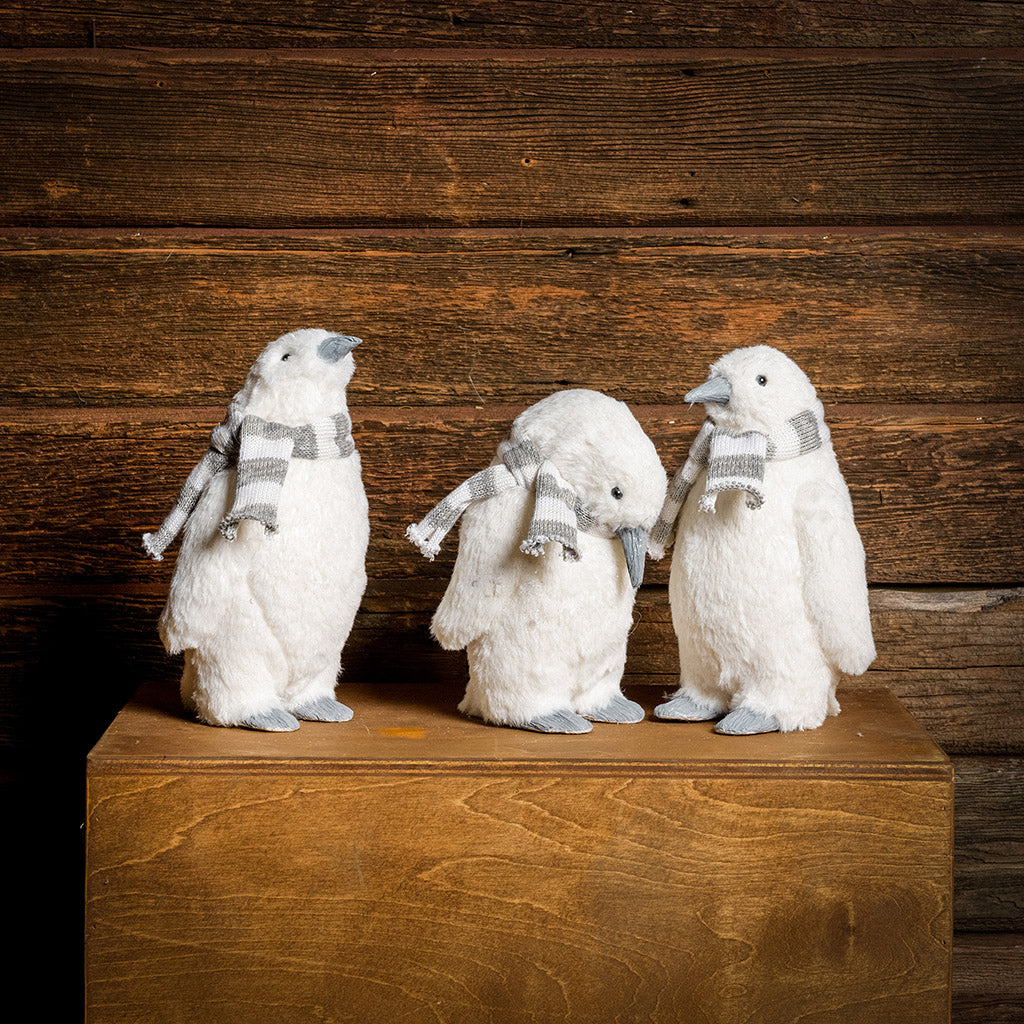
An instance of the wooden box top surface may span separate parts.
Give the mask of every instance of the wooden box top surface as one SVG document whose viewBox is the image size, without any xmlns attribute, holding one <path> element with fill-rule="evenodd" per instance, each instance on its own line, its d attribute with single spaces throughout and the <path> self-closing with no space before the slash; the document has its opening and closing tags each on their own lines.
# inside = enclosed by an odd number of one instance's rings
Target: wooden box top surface
<svg viewBox="0 0 1024 1024">
<path fill-rule="evenodd" d="M 342 724 L 305 723 L 294 733 L 269 733 L 205 726 L 183 712 L 176 692 L 166 687 L 144 686 L 120 713 L 89 755 L 89 774 L 113 771 L 329 771 L 341 769 L 382 771 L 503 770 L 622 772 L 640 774 L 665 772 L 690 776 L 714 773 L 952 778 L 949 760 L 892 693 L 884 689 L 840 691 L 841 713 L 814 731 L 744 737 L 721 736 L 712 732 L 712 723 L 670 723 L 649 719 L 634 725 L 596 725 L 591 733 L 577 736 L 549 735 L 486 725 L 461 715 L 456 708 L 462 689 L 411 684 L 375 685 L 342 683 L 337 696 L 355 710 L 355 720 Z M 628 687 L 628 694 L 650 711 L 663 697 L 662 687 Z"/>
</svg>

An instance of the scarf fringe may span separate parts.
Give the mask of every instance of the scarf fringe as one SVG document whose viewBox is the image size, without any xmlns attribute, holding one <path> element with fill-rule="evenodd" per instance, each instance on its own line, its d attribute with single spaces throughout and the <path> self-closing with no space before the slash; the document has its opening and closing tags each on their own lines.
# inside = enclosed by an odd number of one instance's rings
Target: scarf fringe
<svg viewBox="0 0 1024 1024">
<path fill-rule="evenodd" d="M 437 504 L 420 522 L 407 527 L 405 535 L 430 562 L 439 553 L 442 542 L 470 504 L 496 495 L 514 486 L 532 489 L 535 495 L 534 508 L 527 536 L 520 545 L 520 551 L 535 557 L 542 555 L 547 544 L 556 542 L 562 545 L 562 557 L 567 560 L 579 560 L 578 530 L 591 527 L 593 519 L 575 491 L 561 476 L 550 461 L 544 460 L 527 437 L 503 441 L 497 451 L 503 463 L 490 466 L 464 481 Z"/>
</svg>

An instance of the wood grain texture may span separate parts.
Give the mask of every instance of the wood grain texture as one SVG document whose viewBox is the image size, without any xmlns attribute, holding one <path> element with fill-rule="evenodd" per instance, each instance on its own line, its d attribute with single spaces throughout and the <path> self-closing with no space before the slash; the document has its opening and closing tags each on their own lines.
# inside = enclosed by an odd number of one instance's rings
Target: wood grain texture
<svg viewBox="0 0 1024 1024">
<path fill-rule="evenodd" d="M 271 738 L 192 725 L 146 700 L 125 712 L 90 757 L 87 892 L 87 962 L 90 1020 L 242 1019 L 250 1006 L 273 1004 L 279 1020 L 430 1018 L 439 1021 L 660 1021 L 734 1019 L 852 1021 L 939 1019 L 946 1002 L 952 918 L 949 882 L 951 779 L 938 751 L 894 702 L 864 695 L 848 722 L 829 723 L 843 754 L 817 742 L 823 732 L 795 736 L 779 762 L 762 736 L 727 745 L 725 762 L 710 752 L 716 736 L 659 766 L 668 731 L 654 722 L 604 730 L 588 743 L 480 726 L 424 704 L 398 710 L 377 686 L 363 691 L 364 730 L 340 750 L 329 726 Z"/>
<path fill-rule="evenodd" d="M 359 51 L 137 52 L 96 50 L 44 54 L 9 51 L 0 69 L 0 131 L 7 141 L 0 171 L 0 222 L 28 225 L 104 225 L 348 226 L 1020 223 L 1024 216 L 1024 62 L 1016 50 L 968 56 L 929 51 L 889 54 L 848 51 L 760 54 L 756 51 L 490 51 L 486 54 L 427 51 Z"/>
<path fill-rule="evenodd" d="M 1020 814 L 1024 795 L 1024 761 L 1019 758 L 968 758 L 956 760 L 956 874 L 955 915 L 958 929 L 991 932 L 1024 931 L 1024 822 Z"/>
<path fill-rule="evenodd" d="M 952 1019 L 957 1024 L 1017 1024 L 1021 1018 L 1021 1009 L 1024 1005 L 1024 936 L 1018 933 L 981 935 L 958 934 L 954 940 Z"/>
<path fill-rule="evenodd" d="M 27 235 L 0 239 L 0 405 L 94 406 L 227 404 L 263 345 L 288 329 L 317 323 L 364 337 L 350 396 L 358 403 L 428 405 L 534 402 L 560 387 L 594 387 L 636 404 L 673 403 L 704 377 L 708 363 L 735 346 L 765 343 L 784 349 L 807 371 L 825 402 L 999 402 L 1019 400 L 1024 370 L 1024 234 L 933 232 L 846 234 L 580 233 L 253 235 L 63 233 L 56 237 Z"/>
<path fill-rule="evenodd" d="M 596 3 L 482 0 L 389 2 L 307 0 L 286 9 L 262 0 L 233 0 L 209 9 L 183 7 L 168 0 L 108 0 L 102 4 L 63 0 L 10 0 L 0 5 L 0 45 L 20 47 L 167 46 L 185 47 L 490 46 L 662 47 L 681 46 L 1000 46 L 1024 44 L 1019 6 L 1011 2 L 971 3 L 931 0 L 926 7 L 903 0 L 880 5 L 862 0 L 840 4 L 815 0 L 786 0 L 768 5 L 751 0 L 600 0 Z"/>
<path fill-rule="evenodd" d="M 1024 553 L 1019 544 L 1024 503 L 1024 428 L 1015 408 L 877 408 L 838 408 L 830 418 L 834 444 L 850 488 L 868 558 L 870 580 L 876 583 L 1013 584 L 1024 576 Z M 2 416 L 8 489 L 0 520 L 6 541 L 0 565 L 0 582 L 7 584 L 114 583 L 169 580 L 173 558 L 154 566 L 141 558 L 139 537 L 162 522 L 185 478 L 203 452 L 220 410 L 181 411 L 177 422 L 125 410 L 100 410 L 98 415 L 36 413 Z M 372 535 L 367 569 L 371 578 L 448 578 L 457 548 L 455 536 L 432 564 L 421 557 L 404 537 L 405 526 L 421 517 L 454 486 L 489 462 L 517 409 L 410 411 L 366 408 L 352 411 L 370 504 Z M 699 413 L 682 407 L 636 409 L 671 473 L 680 464 L 699 423 Z M 651 583 L 668 580 L 664 561 L 650 572 Z"/>
<path fill-rule="evenodd" d="M 949 908 L 941 798 L 931 783 L 806 783 L 795 800 L 768 784 L 562 777 L 385 781 L 362 774 L 265 779 L 249 775 L 182 779 L 172 776 L 95 780 L 90 783 L 87 970 L 91 1024 L 137 1016 L 153 1022 L 200 1018 L 207 1022 L 247 1020 L 255 1008 L 273 1005 L 279 1021 L 423 1019 L 441 1022 L 650 1021 L 741 1019 L 793 1021 L 940 1021 L 948 996 Z M 892 808 L 912 803 L 916 811 L 889 818 Z M 820 855 L 824 837 L 833 855 Z"/>
<path fill-rule="evenodd" d="M 875 589 L 871 596 L 877 659 L 866 676 L 844 681 L 851 688 L 886 686 L 893 691 L 948 754 L 1024 754 L 1024 650 L 1024 598 L 1019 591 L 964 591 L 948 595 L 939 609 L 926 592 Z M 86 587 L 81 593 L 0 597 L 0 749 L 23 749 L 33 742 L 42 722 L 51 731 L 48 680 L 76 677 L 81 664 L 104 664 L 104 699 L 87 688 L 73 688 L 64 699 L 74 705 L 72 717 L 94 739 L 142 680 L 157 681 L 174 692 L 181 666 L 180 659 L 166 657 L 155 628 L 165 595 L 162 584 L 152 584 L 143 592 L 124 595 L 119 588 Z M 364 599 L 343 656 L 343 680 L 371 684 L 415 682 L 444 688 L 466 682 L 465 655 L 441 650 L 429 634 L 429 620 L 445 588 L 443 579 L 424 582 L 374 583 Z M 638 595 L 626 669 L 626 683 L 646 685 L 657 696 L 676 686 L 678 658 L 665 587 L 645 586 Z"/>
</svg>

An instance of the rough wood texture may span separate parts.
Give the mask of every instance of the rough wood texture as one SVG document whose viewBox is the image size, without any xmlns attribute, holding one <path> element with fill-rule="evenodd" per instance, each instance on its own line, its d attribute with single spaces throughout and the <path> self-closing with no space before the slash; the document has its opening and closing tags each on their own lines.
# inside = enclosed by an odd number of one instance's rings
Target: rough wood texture
<svg viewBox="0 0 1024 1024">
<path fill-rule="evenodd" d="M 0 219 L 10 224 L 63 225 L 397 226 L 782 224 L 1020 223 L 1024 217 L 1024 62 L 1018 51 L 885 53 L 805 52 L 597 51 L 456 53 L 252 51 L 235 54 L 188 52 L 67 51 L 44 55 L 9 51 L 0 70 L 0 131 L 7 141 L 0 171 Z"/>
<path fill-rule="evenodd" d="M 954 408 L 842 407 L 829 411 L 835 447 L 849 484 L 868 556 L 870 579 L 877 583 L 1012 584 L 1024 577 L 1024 552 L 1019 543 L 1024 503 L 1024 428 L 1015 407 Z M 141 532 L 159 526 L 187 475 L 204 450 L 211 428 L 224 412 L 220 409 L 148 414 L 126 410 L 8 415 L 0 419 L 6 437 L 9 486 L 0 521 L 5 537 L 0 582 L 7 584 L 105 583 L 168 579 L 173 560 L 146 566 L 139 549 Z M 422 559 L 403 536 L 407 524 L 422 517 L 448 490 L 488 463 L 519 407 L 482 411 L 452 408 L 436 410 L 354 409 L 353 416 L 371 507 L 371 544 L 367 568 L 372 578 L 448 578 L 457 546 L 454 536 L 434 563 Z M 701 418 L 698 410 L 671 407 L 636 409 L 671 473 L 680 465 Z M 651 583 L 668 580 L 665 562 L 651 570 Z"/>
<path fill-rule="evenodd" d="M 889 686 L 948 753 L 1024 754 L 1024 702 L 1020 682 L 1024 674 L 1024 601 L 1019 590 L 954 592 L 937 599 L 931 592 L 874 590 L 872 596 L 874 632 L 879 654 L 868 675 L 848 686 Z M 45 718 L 45 679 L 72 676 L 78 664 L 104 662 L 107 681 L 125 699 L 139 679 L 160 679 L 173 686 L 180 662 L 166 657 L 156 635 L 156 621 L 165 596 L 163 584 L 133 585 L 133 595 L 121 594 L 122 588 L 87 587 L 81 594 L 8 596 L 0 600 L 4 625 L 0 662 L 10 686 L 3 688 L 4 743 L 14 743 L 14 722 Z M 466 678 L 463 655 L 442 651 L 429 636 L 429 619 L 444 589 L 444 580 L 371 585 L 343 657 L 346 678 L 371 683 L 407 679 L 441 685 Z M 664 587 L 644 587 L 638 597 L 627 665 L 627 681 L 673 686 L 677 671 L 676 646 Z M 76 717 L 95 699 L 90 693 Z"/>
<path fill-rule="evenodd" d="M 278 1020 L 398 1019 L 404 1014 L 454 1022 L 677 1020 L 748 1019 L 794 1021 L 942 1020 L 946 1007 L 952 918 L 949 880 L 951 783 L 948 761 L 885 692 L 852 695 L 848 719 L 784 741 L 753 737 L 730 743 L 704 729 L 684 753 L 663 724 L 605 728 L 589 738 L 546 737 L 481 726 L 439 707 L 432 689 L 380 686 L 342 694 L 364 708 L 361 728 L 306 727 L 291 736 L 262 737 L 187 723 L 148 697 L 125 713 L 89 758 L 87 965 L 90 1020 L 240 1020 L 254 1006 L 273 1005 Z"/>
<path fill-rule="evenodd" d="M 851 688 L 889 686 L 947 753 L 1024 755 L 1024 649 L 1024 599 L 1020 591 L 967 591 L 945 594 L 940 602 L 931 592 L 873 590 L 873 622 L 878 658 L 866 676 L 846 681 Z M 108 698 L 98 704 L 98 695 L 87 688 L 72 688 L 64 698 L 73 705 L 72 719 L 104 726 L 142 679 L 159 681 L 174 691 L 181 660 L 167 658 L 156 634 L 156 622 L 166 594 L 163 584 L 136 585 L 128 596 L 120 588 L 87 587 L 77 594 L 0 597 L 0 679 L 0 747 L 24 747 L 32 723 L 49 721 L 47 679 L 75 677 L 82 664 L 103 664 Z M 343 657 L 344 680 L 372 684 L 396 681 L 449 686 L 466 680 L 465 655 L 441 650 L 429 635 L 429 619 L 443 591 L 444 580 L 371 584 Z M 638 596 L 625 680 L 653 686 L 659 694 L 675 685 L 678 664 L 665 587 L 644 587 Z M 1007 807 L 1012 806 L 1011 792 L 1005 792 Z"/>
<path fill-rule="evenodd" d="M 1017 758 L 970 758 L 956 760 L 956 861 L 957 875 L 955 916 L 958 928 L 979 931 L 1024 931 L 1024 821 L 1021 816 L 1021 796 L 1024 791 L 1024 760 Z"/>
<path fill-rule="evenodd" d="M 861 0 L 839 4 L 812 0 L 786 0 L 769 4 L 749 0 L 600 0 L 596 3 L 486 0 L 388 2 L 309 0 L 285 8 L 265 0 L 234 0 L 209 8 L 191 7 L 187 10 L 171 0 L 117 0 L 99 3 L 10 0 L 0 5 L 0 45 L 83 47 L 148 46 L 269 47 L 541 45 L 586 47 L 759 46 L 1000 46 L 1024 44 L 1019 5 L 1012 2 L 964 3 L 953 0 L 932 0 L 925 6 L 903 0 L 882 5 Z"/>
<path fill-rule="evenodd" d="M 825 402 L 1018 402 L 1024 371 L 1024 233 L 955 233 L 834 234 L 665 232 L 645 235 L 562 231 L 544 235 L 534 233 L 429 235 L 313 234 L 212 236 L 147 233 L 6 237 L 0 245 L 0 405 L 225 405 L 264 343 L 299 324 L 320 323 L 365 337 L 350 393 L 357 402 L 376 404 L 530 403 L 563 386 L 593 386 L 634 403 L 674 403 L 704 377 L 708 363 L 735 346 L 766 343 L 783 348 L 805 368 Z"/>
<path fill-rule="evenodd" d="M 969 935 L 957 934 L 954 942 L 952 1019 L 957 1024 L 1019 1024 L 1024 1003 L 1024 935 L 1016 934 Z"/>
</svg>

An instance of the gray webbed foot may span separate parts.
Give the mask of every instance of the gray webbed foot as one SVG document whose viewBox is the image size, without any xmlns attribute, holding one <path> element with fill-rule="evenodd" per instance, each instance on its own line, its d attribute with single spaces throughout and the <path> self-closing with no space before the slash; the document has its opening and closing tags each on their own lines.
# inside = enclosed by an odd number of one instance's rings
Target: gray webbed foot
<svg viewBox="0 0 1024 1024">
<path fill-rule="evenodd" d="M 654 715 L 657 719 L 694 722 L 708 721 L 719 717 L 721 713 L 710 706 L 701 703 L 686 695 L 679 695 L 654 708 Z"/>
<path fill-rule="evenodd" d="M 537 732 L 552 733 L 578 734 L 590 732 L 592 728 L 591 722 L 569 710 L 561 710 L 539 716 L 517 727 Z"/>
<path fill-rule="evenodd" d="M 620 693 L 614 696 L 607 706 L 599 710 L 586 713 L 582 716 L 592 722 L 605 723 L 630 724 L 642 721 L 645 716 L 645 710 L 640 705 L 628 699 Z"/>
<path fill-rule="evenodd" d="M 716 724 L 714 731 L 721 734 L 734 735 L 749 735 L 779 731 L 779 724 L 776 718 L 771 715 L 741 707 L 733 711 Z"/>
<path fill-rule="evenodd" d="M 323 696 L 291 710 L 292 714 L 299 720 L 321 722 L 347 722 L 353 718 L 353 712 L 350 708 L 328 696 Z"/>
<path fill-rule="evenodd" d="M 240 722 L 239 726 L 259 731 L 288 732 L 297 730 L 300 725 L 298 719 L 283 709 L 271 709 L 267 711 L 252 715 Z"/>
</svg>

